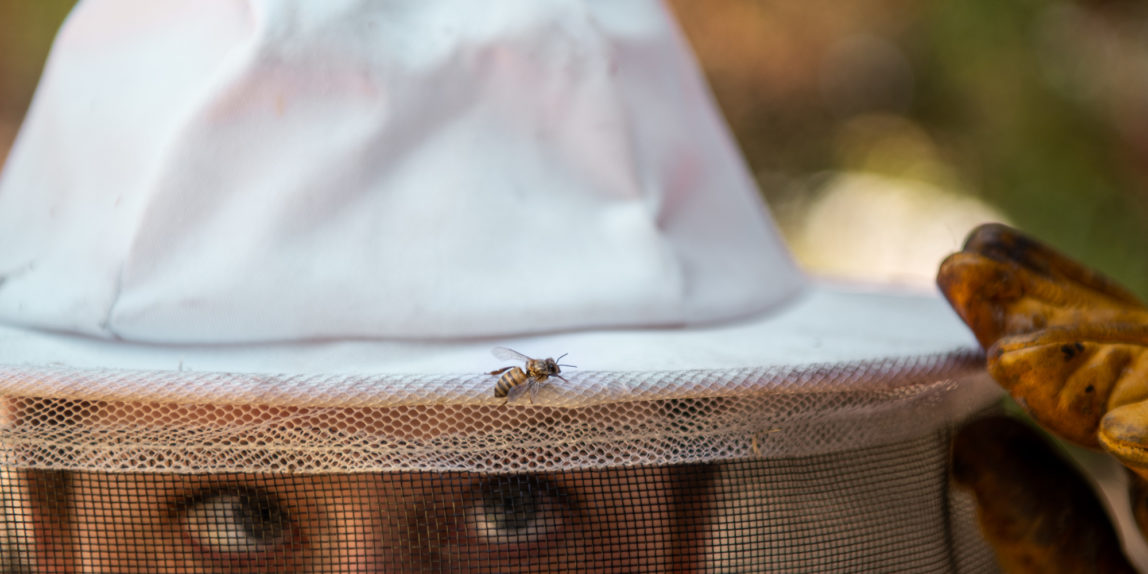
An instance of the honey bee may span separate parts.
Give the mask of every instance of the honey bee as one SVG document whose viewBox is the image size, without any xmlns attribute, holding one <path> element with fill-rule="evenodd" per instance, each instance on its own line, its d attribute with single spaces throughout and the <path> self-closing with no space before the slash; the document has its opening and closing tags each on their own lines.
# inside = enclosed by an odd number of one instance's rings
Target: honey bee
<svg viewBox="0 0 1148 574">
<path fill-rule="evenodd" d="M 530 390 L 532 403 L 536 392 L 536 384 L 544 383 L 551 376 L 566 381 L 560 374 L 560 367 L 576 367 L 558 363 L 566 354 L 559 356 L 557 360 L 552 358 L 542 359 L 535 359 L 527 356 L 505 347 L 496 347 L 491 351 L 495 357 L 504 360 L 520 360 L 525 362 L 524 367 L 510 366 L 489 372 L 489 375 L 502 375 L 495 385 L 494 396 L 499 398 L 508 397 L 512 390 L 526 384 Z"/>
</svg>

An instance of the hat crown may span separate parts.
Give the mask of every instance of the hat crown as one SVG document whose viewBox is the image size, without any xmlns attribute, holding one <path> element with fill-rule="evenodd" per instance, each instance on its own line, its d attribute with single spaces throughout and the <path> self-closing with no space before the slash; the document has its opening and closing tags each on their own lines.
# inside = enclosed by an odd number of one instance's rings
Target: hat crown
<svg viewBox="0 0 1148 574">
<path fill-rule="evenodd" d="M 353 2 L 143 3 L 103 0 L 80 5 L 62 31 L 0 185 L 0 322 L 144 342 L 245 342 L 339 338 L 468 338 L 608 327 L 644 327 L 717 321 L 754 314 L 790 297 L 802 283 L 665 7 L 655 1 Z"/>
</svg>

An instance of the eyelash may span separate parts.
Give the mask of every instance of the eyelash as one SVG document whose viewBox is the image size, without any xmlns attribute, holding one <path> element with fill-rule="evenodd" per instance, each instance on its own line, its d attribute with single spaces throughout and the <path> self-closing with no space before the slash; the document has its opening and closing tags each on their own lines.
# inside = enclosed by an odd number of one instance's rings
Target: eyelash
<svg viewBox="0 0 1148 574">
<path fill-rule="evenodd" d="M 551 481 L 535 475 L 500 475 L 484 479 L 471 490 L 463 519 L 466 539 L 483 546 L 495 546 L 513 550 L 546 546 L 556 542 L 575 517 L 576 506 L 572 497 Z"/>
<path fill-rule="evenodd" d="M 225 560 L 231 563 L 251 563 L 269 558 L 288 550 L 299 542 L 297 528 L 285 506 L 274 496 L 260 489 L 240 486 L 206 490 L 195 493 L 175 505 L 175 516 L 185 537 L 207 555 L 217 560 Z M 260 539 L 248 549 L 225 549 L 219 544 L 203 539 L 204 535 L 218 534 L 231 538 L 236 527 L 243 530 L 242 535 L 250 535 L 251 526 L 257 528 L 270 526 L 271 535 L 261 532 L 255 537 L 272 539 L 270 543 L 263 543 Z M 190 521 L 197 510 L 208 513 L 197 524 Z M 257 524 L 243 523 L 241 519 L 250 518 L 254 513 Z M 209 532 L 212 526 L 223 527 L 220 533 Z M 252 510 L 244 516 L 238 518 L 234 513 Z M 204 532 L 192 531 L 198 525 Z M 204 505 L 215 503 L 214 507 Z M 224 523 L 221 519 L 233 522 Z M 230 542 L 223 539 L 223 544 Z"/>
</svg>

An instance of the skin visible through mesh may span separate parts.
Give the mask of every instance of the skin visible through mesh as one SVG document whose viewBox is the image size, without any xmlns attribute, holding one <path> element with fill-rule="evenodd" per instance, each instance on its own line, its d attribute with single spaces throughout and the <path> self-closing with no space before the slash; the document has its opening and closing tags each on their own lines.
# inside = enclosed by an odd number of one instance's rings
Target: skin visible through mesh
<svg viewBox="0 0 1148 574">
<path fill-rule="evenodd" d="M 29 473 L 28 480 L 41 503 L 32 520 L 38 538 L 34 557 L 42 571 L 61 572 L 450 572 L 691 571 L 700 561 L 700 540 L 696 518 L 686 522 L 674 509 L 690 507 L 681 472 L 668 468 L 642 468 L 538 475 L 495 475 L 416 473 L 299 476 L 267 475 L 181 475 L 74 473 L 61 482 L 42 472 Z M 708 474 L 700 467 L 686 473 L 691 481 L 703 480 Z"/>
<path fill-rule="evenodd" d="M 34 535 L 24 542 L 28 561 L 49 572 L 508 572 L 621 571 L 632 572 L 689 571 L 700 558 L 700 521 L 682 519 L 681 507 L 702 508 L 702 498 L 690 503 L 691 494 L 706 490 L 707 466 L 611 468 L 549 473 L 402 472 L 296 473 L 282 471 L 309 448 L 379 440 L 387 449 L 455 436 L 488 435 L 499 426 L 495 419 L 416 409 L 390 410 L 387 417 L 365 410 L 192 406 L 37 400 L 18 403 L 16 427 L 40 429 L 35 433 L 50 440 L 22 453 L 51 452 L 51 457 L 73 460 L 83 442 L 41 431 L 89 429 L 103 446 L 124 442 L 139 445 L 223 445 L 227 452 L 252 452 L 278 472 L 205 472 L 189 473 L 26 470 L 22 473 L 29 503 L 22 524 Z M 162 448 L 146 447 L 124 457 L 106 448 L 97 457 L 105 469 L 112 460 L 122 460 L 124 468 L 162 468 L 170 462 Z M 548 414 L 541 419 L 527 418 L 516 423 L 546 427 Z M 292 456 L 279 459 L 286 438 Z"/>
<path fill-rule="evenodd" d="M 947 480 L 947 431 L 884 446 L 819 456 L 735 461 L 726 463 L 507 474 L 409 472 L 299 475 L 262 473 L 203 474 L 19 471 L 6 487 L 9 572 L 167 572 L 255 573 L 332 572 L 991 572 L 991 553 L 974 539 L 956 537 L 955 518 L 971 529 L 971 513 L 953 509 Z"/>
</svg>

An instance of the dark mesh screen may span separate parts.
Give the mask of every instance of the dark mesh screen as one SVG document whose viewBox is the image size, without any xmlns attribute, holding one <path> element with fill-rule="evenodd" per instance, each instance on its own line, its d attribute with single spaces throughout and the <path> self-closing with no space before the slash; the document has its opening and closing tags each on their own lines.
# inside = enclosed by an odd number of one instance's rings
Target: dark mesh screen
<svg viewBox="0 0 1148 574">
<path fill-rule="evenodd" d="M 5 478 L 6 564 L 8 572 L 198 572 L 239 573 L 294 572 L 914 572 L 993 571 L 991 556 L 975 538 L 968 504 L 948 491 L 947 432 L 870 449 L 811 457 L 674 466 L 620 468 L 509 475 L 470 473 L 256 474 L 181 475 L 8 469 Z"/>
</svg>

